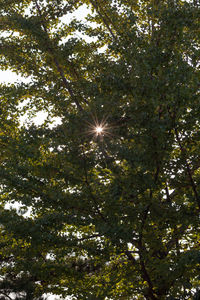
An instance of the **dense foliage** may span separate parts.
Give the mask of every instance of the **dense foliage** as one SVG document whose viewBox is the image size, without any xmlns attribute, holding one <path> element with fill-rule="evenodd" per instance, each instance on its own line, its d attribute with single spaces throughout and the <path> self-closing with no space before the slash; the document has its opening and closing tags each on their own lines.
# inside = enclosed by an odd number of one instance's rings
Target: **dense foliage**
<svg viewBox="0 0 200 300">
<path fill-rule="evenodd" d="M 199 21 L 200 13 L 198 0 L 67 0 L 0 0 L 0 62 L 2 70 L 12 70 L 28 80 L 12 84 L 1 84 L 0 121 L 0 264 L 0 299 L 41 299 L 48 293 L 82 300 L 127 299 L 200 299 L 200 153 L 199 44 L 200 40 Z M 34 125 L 33 118 L 40 110 L 49 114 L 42 125 Z M 20 119 L 23 114 L 27 115 L 27 121 L 22 125 Z M 94 130 L 98 126 L 103 128 L 98 133 Z M 79 17 L 84 12 L 85 16 Z"/>
</svg>

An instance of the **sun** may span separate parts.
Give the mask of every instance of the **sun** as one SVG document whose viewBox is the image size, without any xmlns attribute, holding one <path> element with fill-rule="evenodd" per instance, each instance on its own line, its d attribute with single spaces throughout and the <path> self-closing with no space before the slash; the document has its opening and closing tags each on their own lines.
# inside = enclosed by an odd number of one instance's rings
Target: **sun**
<svg viewBox="0 0 200 300">
<path fill-rule="evenodd" d="M 101 126 L 96 126 L 95 129 L 97 135 L 99 135 L 103 133 L 103 127 Z"/>
<path fill-rule="evenodd" d="M 87 135 L 91 135 L 92 137 L 98 141 L 103 141 L 104 138 L 111 135 L 111 125 L 110 127 L 107 121 L 108 117 L 109 116 L 105 116 L 100 119 L 97 117 L 95 113 L 94 113 L 92 114 L 91 115 L 91 121 L 86 121 L 88 124 L 87 128 L 85 132 Z"/>
</svg>

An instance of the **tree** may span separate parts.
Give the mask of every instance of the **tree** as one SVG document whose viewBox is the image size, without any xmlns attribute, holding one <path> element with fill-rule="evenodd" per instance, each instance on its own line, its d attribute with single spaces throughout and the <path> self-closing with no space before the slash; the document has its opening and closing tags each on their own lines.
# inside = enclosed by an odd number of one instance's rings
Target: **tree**
<svg viewBox="0 0 200 300">
<path fill-rule="evenodd" d="M 67 1 L 59 0 L 0 0 L 1 60 L 1 69 L 9 69 L 29 79 L 29 83 L 1 84 L 1 159 L 0 163 L 1 197 L 0 219 L 1 223 L 1 277 L 0 286 L 3 299 L 9 299 L 16 295 L 16 299 L 38 299 L 49 292 L 74 299 L 160 299 L 197 299 L 199 294 L 200 249 L 199 242 L 200 185 L 199 84 L 199 4 L 195 1 L 173 0 L 71 0 Z M 43 125 L 35 126 L 30 118 L 40 111 L 46 111 L 49 115 Z M 87 7 L 88 16 L 81 21 L 76 17 L 70 18 L 71 14 Z M 30 121 L 23 125 L 19 124 L 20 115 L 29 112 Z M 17 204 L 18 208 L 8 208 L 7 204 Z M 59 118 L 60 123 L 52 123 L 54 118 Z"/>
</svg>

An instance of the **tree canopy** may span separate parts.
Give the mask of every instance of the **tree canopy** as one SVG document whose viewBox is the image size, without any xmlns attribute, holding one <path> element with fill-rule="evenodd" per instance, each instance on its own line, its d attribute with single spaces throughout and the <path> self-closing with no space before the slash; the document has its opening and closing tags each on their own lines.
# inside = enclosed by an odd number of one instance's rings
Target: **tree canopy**
<svg viewBox="0 0 200 300">
<path fill-rule="evenodd" d="M 0 0 L 0 60 L 1 70 L 10 70 L 28 79 L 25 83 L 19 81 L 14 84 L 1 83 L 0 122 L 0 277 L 0 299 L 43 299 L 47 293 L 83 300 L 145 299 L 149 300 L 200 299 L 200 124 L 199 73 L 200 40 L 199 19 L 200 15 L 199 2 L 194 0 L 24 0 Z M 39 112 L 46 112 L 48 116 L 42 125 L 35 125 L 32 118 Z M 23 115 L 27 115 L 27 121 L 23 124 L 19 121 Z M 79 18 L 79 13 L 85 11 L 85 17 Z"/>
</svg>

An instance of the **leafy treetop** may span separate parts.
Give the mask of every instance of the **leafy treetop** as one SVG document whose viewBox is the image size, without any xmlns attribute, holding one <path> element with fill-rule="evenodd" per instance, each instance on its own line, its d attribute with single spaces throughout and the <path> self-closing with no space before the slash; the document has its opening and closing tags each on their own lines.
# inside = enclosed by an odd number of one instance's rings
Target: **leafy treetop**
<svg viewBox="0 0 200 300">
<path fill-rule="evenodd" d="M 1 222 L 0 253 L 0 291 L 2 299 L 42 299 L 47 292 L 59 295 L 66 299 L 69 295 L 74 299 L 147 299 L 151 300 L 178 299 L 199 299 L 200 237 L 199 219 L 200 205 L 200 165 L 199 160 L 200 150 L 199 58 L 199 5 L 197 1 L 171 0 L 25 0 L 0 0 L 0 26 L 1 34 L 0 61 L 2 70 L 11 70 L 29 79 L 29 83 L 1 84 L 0 123 L 0 171 L 1 191 L 0 218 Z M 40 111 L 45 111 L 49 114 L 43 125 L 35 126 L 30 119 Z M 30 120 L 23 125 L 19 122 L 21 115 L 29 113 Z M 76 13 L 87 9 L 88 15 L 80 21 Z M 60 118 L 60 123 L 52 123 L 53 118 Z M 96 131 L 96 126 L 103 130 Z"/>
</svg>

